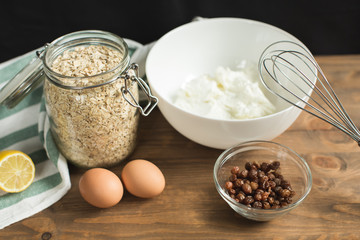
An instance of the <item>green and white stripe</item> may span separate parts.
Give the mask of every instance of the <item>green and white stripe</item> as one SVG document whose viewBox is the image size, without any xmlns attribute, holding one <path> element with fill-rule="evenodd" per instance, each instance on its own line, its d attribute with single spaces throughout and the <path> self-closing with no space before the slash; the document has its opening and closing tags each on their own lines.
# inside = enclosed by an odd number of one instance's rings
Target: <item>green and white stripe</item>
<svg viewBox="0 0 360 240">
<path fill-rule="evenodd" d="M 66 159 L 60 154 L 55 145 L 49 130 L 49 120 L 45 111 L 44 102 L 42 98 L 43 92 L 42 87 L 40 86 L 23 99 L 17 106 L 10 110 L 3 106 L 0 106 L 0 150 L 13 149 L 19 150 L 28 154 L 34 162 L 36 169 L 34 182 L 25 191 L 18 193 L 10 193 L 0 192 L 0 229 L 37 213 L 50 206 L 64 196 L 71 187 L 70 178 Z M 0 64 L 0 88 L 30 61 L 35 55 L 35 50 L 5 63 Z M 141 44 L 125 39 L 129 46 L 130 56 L 141 46 Z"/>
<path fill-rule="evenodd" d="M 14 149 L 22 151 L 26 153 L 33 159 L 36 169 L 34 182 L 25 191 L 18 193 L 0 193 L 0 229 L 15 222 L 30 216 L 50 206 L 64 196 L 71 186 L 67 164 L 66 160 L 59 153 L 54 144 L 50 134 L 46 116 L 44 111 L 40 112 L 41 107 L 42 89 L 40 86 L 30 94 L 19 104 L 14 108 L 10 110 L 3 106 L 0 106 L 0 150 L 10 149 Z M 35 51 L 20 57 L 0 66 L 0 86 L 4 85 L 6 81 L 10 79 L 35 56 Z"/>
</svg>

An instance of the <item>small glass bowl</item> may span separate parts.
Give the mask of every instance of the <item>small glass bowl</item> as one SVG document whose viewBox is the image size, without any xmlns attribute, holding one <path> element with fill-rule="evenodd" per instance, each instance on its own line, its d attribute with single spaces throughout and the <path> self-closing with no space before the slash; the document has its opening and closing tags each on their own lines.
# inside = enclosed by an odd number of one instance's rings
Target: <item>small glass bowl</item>
<svg viewBox="0 0 360 240">
<path fill-rule="evenodd" d="M 227 202 L 229 206 L 242 216 L 249 219 L 257 221 L 268 221 L 287 213 L 301 204 L 310 192 L 312 185 L 312 175 L 309 167 L 305 160 L 290 148 L 274 142 L 266 141 L 248 141 L 230 148 L 224 151 L 218 158 L 214 166 L 214 179 L 216 188 L 221 197 Z M 252 208 L 237 202 L 232 198 L 230 196 L 225 188 L 225 184 L 228 180 L 231 174 L 231 169 L 235 166 L 239 166 L 240 169 L 245 169 L 245 162 L 254 162 L 256 161 L 257 163 L 279 161 L 280 163 L 281 173 L 284 177 L 284 179 L 289 181 L 292 188 L 296 193 L 291 204 L 275 209 L 260 209 Z"/>
</svg>

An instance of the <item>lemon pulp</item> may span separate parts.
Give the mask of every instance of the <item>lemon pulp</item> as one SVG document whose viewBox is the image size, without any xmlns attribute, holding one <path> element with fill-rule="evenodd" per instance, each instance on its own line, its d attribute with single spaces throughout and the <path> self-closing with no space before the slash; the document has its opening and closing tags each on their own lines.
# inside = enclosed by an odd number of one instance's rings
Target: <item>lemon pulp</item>
<svg viewBox="0 0 360 240">
<path fill-rule="evenodd" d="M 33 162 L 29 156 L 24 153 L 20 151 L 14 150 L 5 150 L 0 152 L 0 189 L 7 192 L 20 192 L 24 190 L 29 187 L 33 180 L 35 176 L 35 167 Z"/>
</svg>

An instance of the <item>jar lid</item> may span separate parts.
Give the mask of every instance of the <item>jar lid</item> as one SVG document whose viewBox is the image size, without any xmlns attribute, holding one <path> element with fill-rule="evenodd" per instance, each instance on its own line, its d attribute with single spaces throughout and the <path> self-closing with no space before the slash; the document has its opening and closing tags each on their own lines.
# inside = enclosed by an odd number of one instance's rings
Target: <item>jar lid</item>
<svg viewBox="0 0 360 240">
<path fill-rule="evenodd" d="M 4 105 L 9 108 L 13 108 L 20 101 L 34 89 L 43 81 L 43 74 L 44 76 L 43 67 L 43 62 L 41 58 L 43 51 L 38 51 L 37 56 L 31 61 L 18 73 L 10 80 L 0 90 L 0 104 Z"/>
</svg>

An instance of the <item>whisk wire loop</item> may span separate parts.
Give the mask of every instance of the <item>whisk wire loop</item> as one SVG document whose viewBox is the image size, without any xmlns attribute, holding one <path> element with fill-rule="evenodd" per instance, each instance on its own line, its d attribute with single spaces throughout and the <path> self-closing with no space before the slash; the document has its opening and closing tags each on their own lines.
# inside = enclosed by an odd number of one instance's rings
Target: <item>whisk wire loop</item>
<svg viewBox="0 0 360 240">
<path fill-rule="evenodd" d="M 289 103 L 321 119 L 342 131 L 354 140 L 360 145 L 360 132 L 351 119 L 330 84 L 324 73 L 310 52 L 304 47 L 298 43 L 287 41 L 279 41 L 268 46 L 263 52 L 259 60 L 259 66 L 260 77 L 265 86 L 268 90 Z"/>
<path fill-rule="evenodd" d="M 290 94 L 295 97 L 300 101 L 306 104 L 319 114 L 320 114 L 327 120 L 332 123 L 336 123 L 336 120 L 335 120 L 327 115 L 327 114 L 331 114 L 322 106 L 310 95 L 308 97 L 322 109 L 323 110 L 321 110 L 310 103 L 306 101 L 307 99 L 300 98 L 286 87 L 281 83 L 283 82 L 278 81 L 279 77 L 276 70 L 284 76 L 289 82 L 290 83 L 298 89 L 304 94 L 307 95 L 307 94 L 304 89 L 299 86 L 295 81 L 292 81 L 290 77 L 285 72 L 281 71 L 279 65 L 289 68 L 289 70 L 295 74 L 299 77 L 305 77 L 306 81 L 304 81 L 309 87 L 318 89 L 316 85 L 294 65 L 292 64 L 284 58 L 279 54 L 280 55 L 275 56 L 271 56 L 271 60 L 273 63 L 273 67 L 272 72 L 275 77 L 275 81 L 286 91 Z M 291 51 L 286 51 L 286 53 L 291 53 Z M 277 59 L 281 59 L 282 61 L 276 61 Z M 265 69 L 270 73 L 267 68 Z M 286 64 L 282 62 L 283 60 Z M 293 104 L 295 103 L 291 102 L 289 102 Z M 319 95 L 318 91 L 317 94 Z M 306 109 L 303 110 L 307 111 Z M 285 65 L 288 64 L 290 65 Z"/>
</svg>

